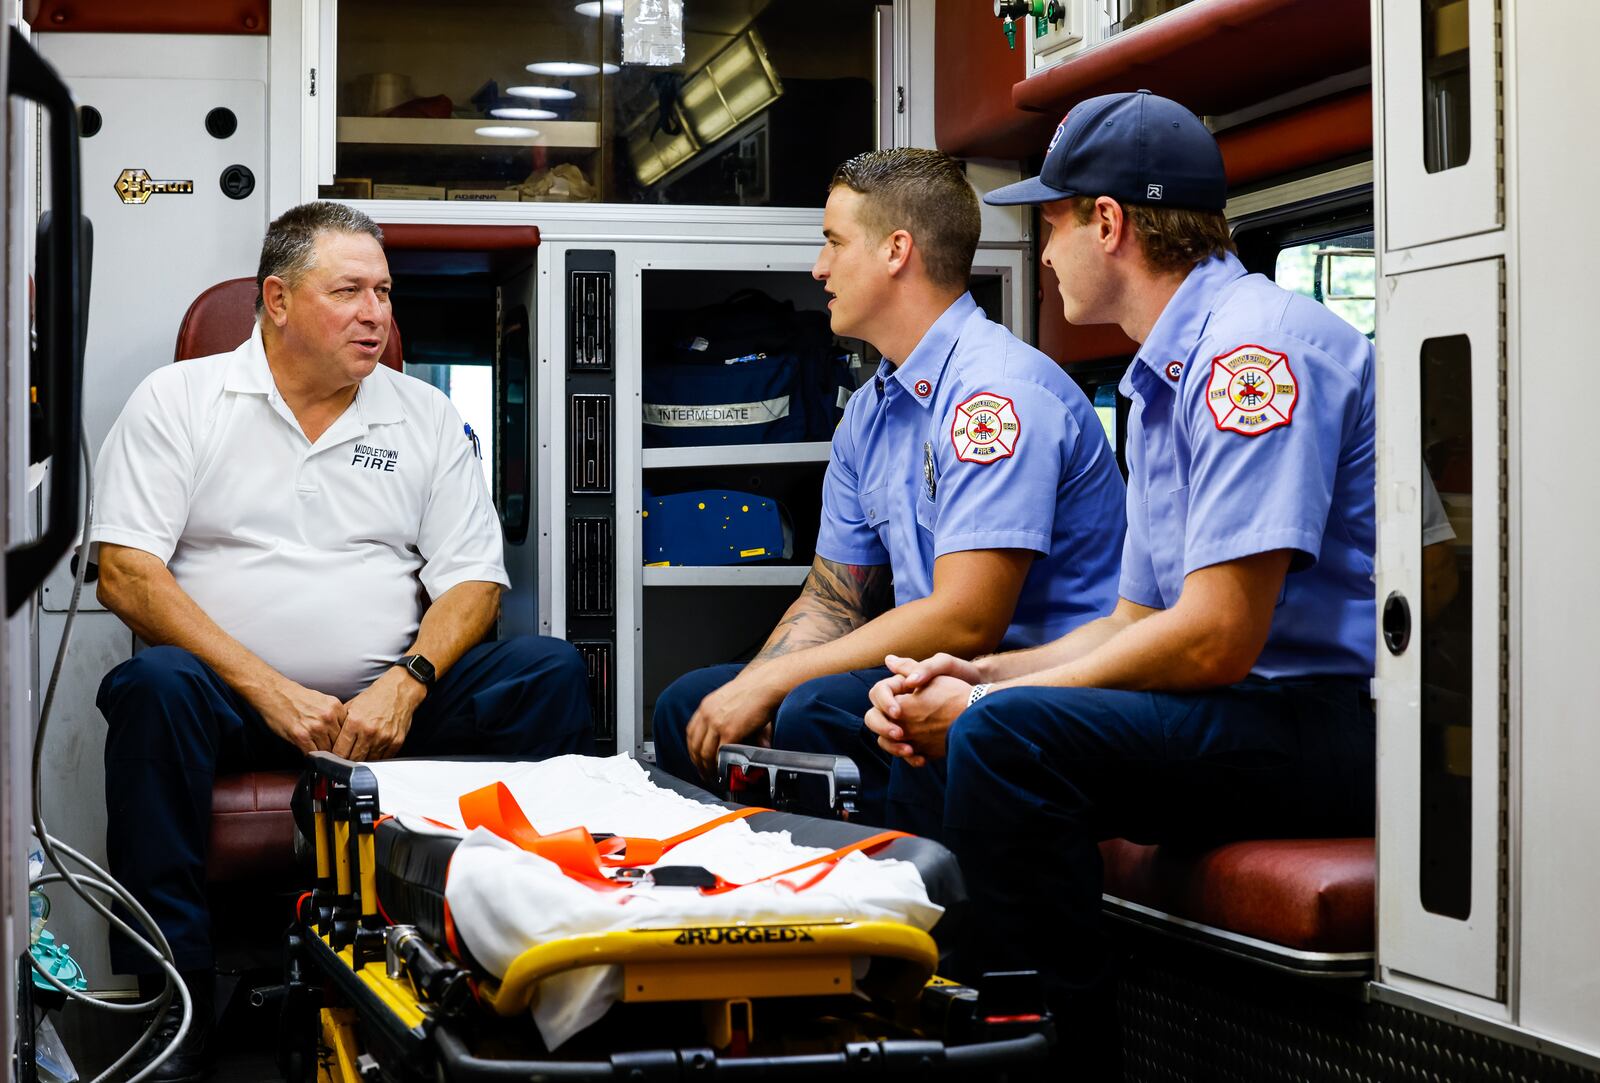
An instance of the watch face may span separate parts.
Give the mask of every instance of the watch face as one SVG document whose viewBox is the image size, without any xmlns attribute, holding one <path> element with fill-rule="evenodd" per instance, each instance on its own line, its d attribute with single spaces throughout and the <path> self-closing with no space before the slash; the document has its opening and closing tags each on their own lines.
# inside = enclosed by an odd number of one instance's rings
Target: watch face
<svg viewBox="0 0 1600 1083">
<path fill-rule="evenodd" d="M 435 670 L 432 664 L 425 658 L 419 655 L 413 655 L 407 659 L 406 668 L 416 677 L 424 683 L 432 683 L 435 678 Z"/>
</svg>

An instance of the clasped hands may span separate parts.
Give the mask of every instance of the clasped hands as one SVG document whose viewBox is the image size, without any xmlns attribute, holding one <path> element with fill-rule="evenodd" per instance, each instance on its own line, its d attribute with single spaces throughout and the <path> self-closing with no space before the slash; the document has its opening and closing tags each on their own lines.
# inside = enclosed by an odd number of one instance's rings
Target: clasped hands
<svg viewBox="0 0 1600 1083">
<path fill-rule="evenodd" d="M 865 716 L 865 724 L 877 737 L 879 747 L 915 767 L 925 766 L 928 760 L 945 757 L 948 730 L 969 701 L 972 687 L 983 680 L 976 663 L 942 653 L 921 661 L 889 654 L 884 661 L 892 675 L 876 683 L 869 694 L 872 706 Z"/>
<path fill-rule="evenodd" d="M 269 729 L 304 753 L 322 750 L 356 761 L 378 760 L 396 755 L 405 741 L 414 712 L 426 693 L 426 687 L 399 669 L 390 669 L 347 703 L 284 678 L 270 687 L 253 702 Z"/>
</svg>

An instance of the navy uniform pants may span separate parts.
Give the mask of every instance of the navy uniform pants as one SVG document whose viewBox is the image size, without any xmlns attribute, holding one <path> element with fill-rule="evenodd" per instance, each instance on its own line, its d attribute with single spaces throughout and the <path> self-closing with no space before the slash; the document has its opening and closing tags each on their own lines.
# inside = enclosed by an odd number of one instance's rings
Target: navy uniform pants
<svg viewBox="0 0 1600 1083">
<path fill-rule="evenodd" d="M 1109 990 L 1110 956 L 1100 927 L 1101 877 L 1099 841 L 1120 836 L 1141 843 L 1205 844 L 1251 837 L 1371 836 L 1375 809 L 1375 724 L 1365 679 L 1248 680 L 1204 694 L 1161 694 L 1094 689 L 1020 688 L 995 691 L 961 713 L 948 738 L 945 839 L 960 861 L 973 910 L 959 976 L 976 981 L 984 971 L 1039 969 L 1052 1002 L 1067 1011 Z"/>
<path fill-rule="evenodd" d="M 268 728 L 258 713 L 207 665 L 182 648 L 164 646 L 147 649 L 111 670 L 100 685 L 97 704 L 108 723 L 106 750 L 107 848 L 111 873 L 149 910 L 170 942 L 180 971 L 200 970 L 213 966 L 210 919 L 205 890 L 205 869 L 214 776 L 220 771 L 295 767 L 302 755 Z M 477 753 L 531 760 L 593 750 L 585 664 L 570 644 L 546 637 L 526 636 L 474 646 L 437 681 L 415 713 L 401 756 Z M 113 965 L 121 973 L 153 973 L 157 964 L 124 937 L 112 936 Z"/>
<path fill-rule="evenodd" d="M 859 767 L 862 788 L 856 822 L 890 827 L 936 838 L 941 834 L 943 814 L 943 766 L 913 769 L 884 752 L 864 723 L 871 686 L 889 675 L 887 668 L 879 667 L 818 678 L 801 684 L 784 699 L 773 722 L 772 746 L 779 749 L 847 756 Z M 678 679 L 660 695 L 653 711 L 653 731 L 657 763 L 678 778 L 699 785 L 706 785 L 689 756 L 685 738 L 688 723 L 704 697 L 736 677 L 743 666 L 730 664 L 699 669 Z"/>
</svg>

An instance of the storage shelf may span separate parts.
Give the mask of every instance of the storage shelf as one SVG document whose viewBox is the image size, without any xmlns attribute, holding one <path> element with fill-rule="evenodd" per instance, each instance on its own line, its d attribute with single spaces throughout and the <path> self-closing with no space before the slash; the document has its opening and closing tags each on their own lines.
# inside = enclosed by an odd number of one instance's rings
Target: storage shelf
<svg viewBox="0 0 1600 1083">
<path fill-rule="evenodd" d="M 643 469 L 656 469 L 798 463 L 827 463 L 832 443 L 826 441 L 811 442 L 644 449 L 643 454 Z"/>
<path fill-rule="evenodd" d="M 340 143 L 433 145 L 464 145 L 490 147 L 542 146 L 593 149 L 598 146 L 598 125 L 592 122 L 558 121 L 536 121 L 523 124 L 497 120 L 363 117 L 339 117 L 336 136 Z M 502 138 L 479 136 L 474 129 L 490 125 L 530 126 L 540 134 L 534 137 Z"/>
<path fill-rule="evenodd" d="M 801 586 L 810 570 L 808 566 L 780 565 L 737 565 L 733 566 L 679 566 L 645 567 L 643 571 L 643 586 L 678 587 L 730 586 L 737 587 L 784 586 Z"/>
</svg>

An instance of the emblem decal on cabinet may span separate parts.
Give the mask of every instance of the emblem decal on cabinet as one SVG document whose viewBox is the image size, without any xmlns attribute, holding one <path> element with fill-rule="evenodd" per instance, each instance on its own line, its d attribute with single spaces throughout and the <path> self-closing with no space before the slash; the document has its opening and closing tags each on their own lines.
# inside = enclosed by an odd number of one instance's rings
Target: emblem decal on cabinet
<svg viewBox="0 0 1600 1083">
<path fill-rule="evenodd" d="M 144 204 L 154 194 L 194 194 L 194 180 L 153 180 L 144 169 L 130 169 L 122 170 L 114 186 L 116 191 L 123 204 Z"/>
</svg>

